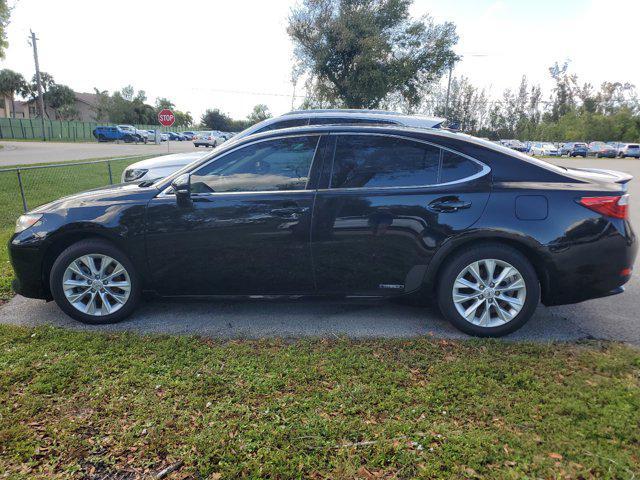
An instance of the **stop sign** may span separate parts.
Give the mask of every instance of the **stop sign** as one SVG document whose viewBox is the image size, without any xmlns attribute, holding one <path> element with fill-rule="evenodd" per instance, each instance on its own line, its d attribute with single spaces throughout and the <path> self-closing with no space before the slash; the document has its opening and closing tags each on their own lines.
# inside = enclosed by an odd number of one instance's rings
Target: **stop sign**
<svg viewBox="0 0 640 480">
<path fill-rule="evenodd" d="M 175 121 L 175 117 L 172 111 L 168 109 L 162 109 L 158 114 L 158 120 L 160 124 L 166 127 L 172 126 L 173 125 Z"/>
</svg>

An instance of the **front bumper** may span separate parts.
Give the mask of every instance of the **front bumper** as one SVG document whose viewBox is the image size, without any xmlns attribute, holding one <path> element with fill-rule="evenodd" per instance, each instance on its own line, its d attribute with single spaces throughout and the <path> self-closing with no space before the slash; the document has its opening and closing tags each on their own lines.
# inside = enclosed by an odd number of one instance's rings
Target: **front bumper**
<svg viewBox="0 0 640 480">
<path fill-rule="evenodd" d="M 41 299 L 52 299 L 48 286 L 43 278 L 43 256 L 39 247 L 18 246 L 9 242 L 9 254 L 15 277 L 12 281 L 12 288 L 14 292 L 25 297 Z"/>
</svg>

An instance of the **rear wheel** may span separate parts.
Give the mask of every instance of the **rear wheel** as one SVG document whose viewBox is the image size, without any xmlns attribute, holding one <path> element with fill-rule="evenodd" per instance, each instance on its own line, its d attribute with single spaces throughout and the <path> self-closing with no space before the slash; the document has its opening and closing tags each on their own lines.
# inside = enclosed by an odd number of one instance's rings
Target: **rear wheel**
<svg viewBox="0 0 640 480">
<path fill-rule="evenodd" d="M 54 263 L 50 275 L 50 288 L 55 301 L 62 310 L 73 318 L 87 324 L 99 324 L 114 323 L 124 319 L 133 311 L 139 302 L 140 294 L 139 281 L 134 267 L 125 254 L 108 242 L 96 239 L 90 239 L 73 244 L 61 253 Z"/>
<path fill-rule="evenodd" d="M 496 337 L 508 334 L 518 329 L 528 321 L 536 309 L 540 296 L 540 285 L 534 268 L 524 255 L 514 248 L 499 244 L 487 244 L 469 248 L 458 254 L 449 261 L 441 273 L 438 292 L 438 303 L 443 314 L 452 324 L 462 331 L 471 335 L 486 337 Z"/>
</svg>

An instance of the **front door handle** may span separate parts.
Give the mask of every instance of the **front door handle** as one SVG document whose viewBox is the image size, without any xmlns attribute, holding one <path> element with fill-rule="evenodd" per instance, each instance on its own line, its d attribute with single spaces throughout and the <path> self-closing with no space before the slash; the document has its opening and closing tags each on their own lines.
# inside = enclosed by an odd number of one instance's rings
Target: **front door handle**
<svg viewBox="0 0 640 480">
<path fill-rule="evenodd" d="M 461 200 L 457 197 L 443 197 L 433 201 L 428 204 L 427 208 L 431 211 L 437 213 L 450 213 L 458 211 L 462 209 L 466 209 L 471 207 L 472 202 L 463 200 Z"/>
<path fill-rule="evenodd" d="M 296 220 L 310 209 L 307 207 L 301 207 L 294 204 L 290 203 L 288 204 L 284 204 L 281 208 L 277 208 L 270 210 L 270 213 L 275 216 L 291 220 Z"/>
</svg>

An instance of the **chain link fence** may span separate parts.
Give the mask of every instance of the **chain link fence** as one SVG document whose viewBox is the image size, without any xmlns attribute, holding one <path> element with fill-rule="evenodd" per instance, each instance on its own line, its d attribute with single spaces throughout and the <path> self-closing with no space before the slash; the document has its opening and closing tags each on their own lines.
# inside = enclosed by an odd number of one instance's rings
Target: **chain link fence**
<svg viewBox="0 0 640 480">
<path fill-rule="evenodd" d="M 0 169 L 0 230 L 13 226 L 18 216 L 24 212 L 63 196 L 106 185 L 120 183 L 122 172 L 129 165 L 142 159 L 140 156 L 104 160 L 77 162 L 69 162 L 56 164 L 8 168 Z"/>
<path fill-rule="evenodd" d="M 44 140 L 42 139 L 61 141 L 95 141 L 92 131 L 98 126 L 112 126 L 117 124 L 107 123 L 70 121 L 64 121 L 45 119 L 44 126 L 41 118 L 26 119 L 12 118 L 0 118 L 0 139 L 37 140 Z M 159 125 L 135 125 L 136 129 L 147 130 L 159 130 L 163 132 L 174 131 L 189 131 L 195 128 L 183 127 L 163 127 Z"/>
</svg>

